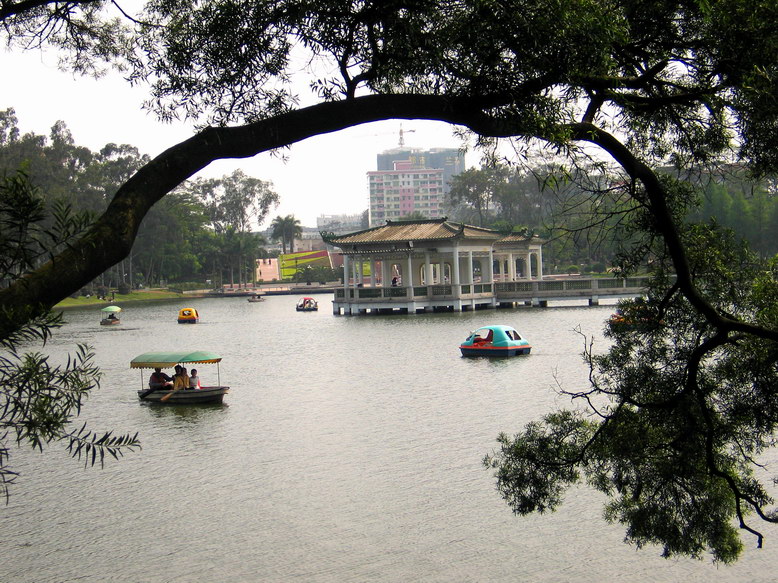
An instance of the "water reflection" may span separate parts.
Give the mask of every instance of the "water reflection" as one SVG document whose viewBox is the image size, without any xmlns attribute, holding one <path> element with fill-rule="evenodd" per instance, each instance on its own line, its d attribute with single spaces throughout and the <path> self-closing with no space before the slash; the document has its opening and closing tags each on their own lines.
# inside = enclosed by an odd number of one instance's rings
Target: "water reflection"
<svg viewBox="0 0 778 583">
<path fill-rule="evenodd" d="M 140 402 L 139 405 L 147 409 L 150 416 L 158 418 L 172 418 L 190 423 L 194 423 L 203 420 L 207 421 L 211 419 L 216 415 L 230 406 L 226 403 L 212 403 L 196 405 L 177 404 L 163 405 L 157 403 L 145 402 Z"/>
</svg>

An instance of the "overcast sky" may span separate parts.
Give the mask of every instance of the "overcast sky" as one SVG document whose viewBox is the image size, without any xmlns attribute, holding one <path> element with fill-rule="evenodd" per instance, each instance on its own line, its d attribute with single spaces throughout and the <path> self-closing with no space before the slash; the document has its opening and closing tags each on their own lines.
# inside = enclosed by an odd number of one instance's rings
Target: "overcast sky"
<svg viewBox="0 0 778 583">
<path fill-rule="evenodd" d="M 376 169 L 376 154 L 398 146 L 401 122 L 406 146 L 415 148 L 458 147 L 459 143 L 453 135 L 452 127 L 444 123 L 418 120 L 392 120 L 362 125 L 332 134 L 311 138 L 294 145 L 288 150 L 286 163 L 267 154 L 248 159 L 216 162 L 203 171 L 201 175 L 218 177 L 239 168 L 247 175 L 272 182 L 281 199 L 281 205 L 271 213 L 263 228 L 277 215 L 294 214 L 304 226 L 316 227 L 316 217 L 323 214 L 359 213 L 366 209 L 368 196 L 366 172 Z M 131 144 L 152 157 L 192 135 L 193 129 L 182 124 L 162 124 L 140 108 L 145 96 L 142 90 L 132 88 L 118 76 L 95 80 L 57 71 L 55 58 L 36 51 L 10 53 L 0 49 L 0 67 L 4 81 L 0 93 L 0 110 L 15 108 L 21 132 L 48 135 L 51 127 L 58 120 L 64 121 L 71 132 L 76 144 L 97 150 L 107 143 Z M 477 156 L 467 154 L 467 167 L 477 164 Z"/>
</svg>

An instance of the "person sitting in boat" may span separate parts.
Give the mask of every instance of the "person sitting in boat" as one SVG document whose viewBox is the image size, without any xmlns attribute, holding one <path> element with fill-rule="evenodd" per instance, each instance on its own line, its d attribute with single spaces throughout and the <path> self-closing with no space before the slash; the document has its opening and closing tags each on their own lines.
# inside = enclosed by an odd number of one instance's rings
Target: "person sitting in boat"
<svg viewBox="0 0 778 583">
<path fill-rule="evenodd" d="M 493 338 L 493 333 L 490 328 L 486 337 L 481 336 L 480 333 L 474 338 L 473 343 L 476 344 L 483 344 L 492 342 Z"/>
<path fill-rule="evenodd" d="M 188 389 L 201 389 L 200 380 L 196 369 L 192 369 L 189 378 L 189 384 Z"/>
<path fill-rule="evenodd" d="M 171 377 L 161 371 L 161 368 L 155 368 L 150 377 L 149 382 L 149 388 L 153 388 L 162 389 L 172 388 L 174 384 Z"/>
<path fill-rule="evenodd" d="M 173 390 L 177 390 L 186 389 L 189 387 L 189 377 L 186 368 L 181 366 L 176 366 L 177 371 L 173 378 Z"/>
</svg>

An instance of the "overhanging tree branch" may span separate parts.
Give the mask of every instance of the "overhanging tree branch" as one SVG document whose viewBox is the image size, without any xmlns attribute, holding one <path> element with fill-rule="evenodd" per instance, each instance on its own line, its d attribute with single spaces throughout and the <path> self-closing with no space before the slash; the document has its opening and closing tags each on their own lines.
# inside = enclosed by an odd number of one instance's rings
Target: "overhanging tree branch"
<svg viewBox="0 0 778 583">
<path fill-rule="evenodd" d="M 63 3 L 56 0 L 25 0 L 21 2 L 3 4 L 0 8 L 0 22 L 10 18 L 32 12 L 37 9 L 51 5 L 58 10 L 62 8 Z M 67 7 L 71 7 L 95 4 L 101 4 L 105 0 L 72 0 L 63 4 Z"/>
<path fill-rule="evenodd" d="M 0 292 L 0 304 L 4 309 L 0 323 L 0 338 L 4 338 L 25 321 L 44 312 L 129 254 L 141 222 L 151 207 L 170 191 L 215 160 L 229 158 L 246 158 L 312 137 L 368 122 L 397 118 L 438 120 L 470 127 L 488 127 L 493 135 L 511 135 L 511 128 L 498 121 L 490 120 L 484 110 L 507 102 L 508 96 L 467 98 L 415 95 L 373 95 L 345 101 L 319 104 L 239 127 L 208 128 L 163 152 L 142 168 L 119 189 L 104 214 L 100 216 L 84 237 L 35 271 L 21 278 Z"/>
<path fill-rule="evenodd" d="M 668 205 L 665 192 L 656 173 L 614 136 L 590 123 L 582 122 L 571 126 L 573 140 L 582 140 L 598 145 L 616 160 L 631 177 L 640 181 L 645 187 L 655 227 L 664 239 L 676 272 L 678 288 L 696 309 L 714 326 L 725 331 L 736 331 L 752 334 L 758 337 L 778 341 L 778 331 L 767 329 L 734 319 L 721 314 L 703 295 L 694 283 L 683 243 L 675 221 Z"/>
</svg>

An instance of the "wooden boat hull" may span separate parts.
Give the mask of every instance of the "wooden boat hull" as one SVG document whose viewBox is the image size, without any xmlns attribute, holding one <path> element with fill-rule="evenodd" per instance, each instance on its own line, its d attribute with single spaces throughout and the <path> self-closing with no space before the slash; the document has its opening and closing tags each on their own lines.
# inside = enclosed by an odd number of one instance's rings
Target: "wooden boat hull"
<svg viewBox="0 0 778 583">
<path fill-rule="evenodd" d="M 531 346 L 524 345 L 524 346 L 503 347 L 485 346 L 460 346 L 460 350 L 463 356 L 476 356 L 499 357 L 509 357 L 530 354 Z"/>
<path fill-rule="evenodd" d="M 116 325 L 120 324 L 121 321 L 118 319 L 110 319 L 106 318 L 101 320 L 99 324 L 108 326 L 112 325 Z"/>
<path fill-rule="evenodd" d="M 159 389 L 155 390 L 140 400 L 159 403 L 164 396 L 172 392 L 172 397 L 161 403 L 166 404 L 193 404 L 222 403 L 224 395 L 229 392 L 229 387 L 225 386 L 219 386 L 217 387 L 204 387 L 200 389 L 184 390 L 173 391 L 164 389 Z M 147 391 L 139 389 L 138 393 L 139 399 Z"/>
</svg>

